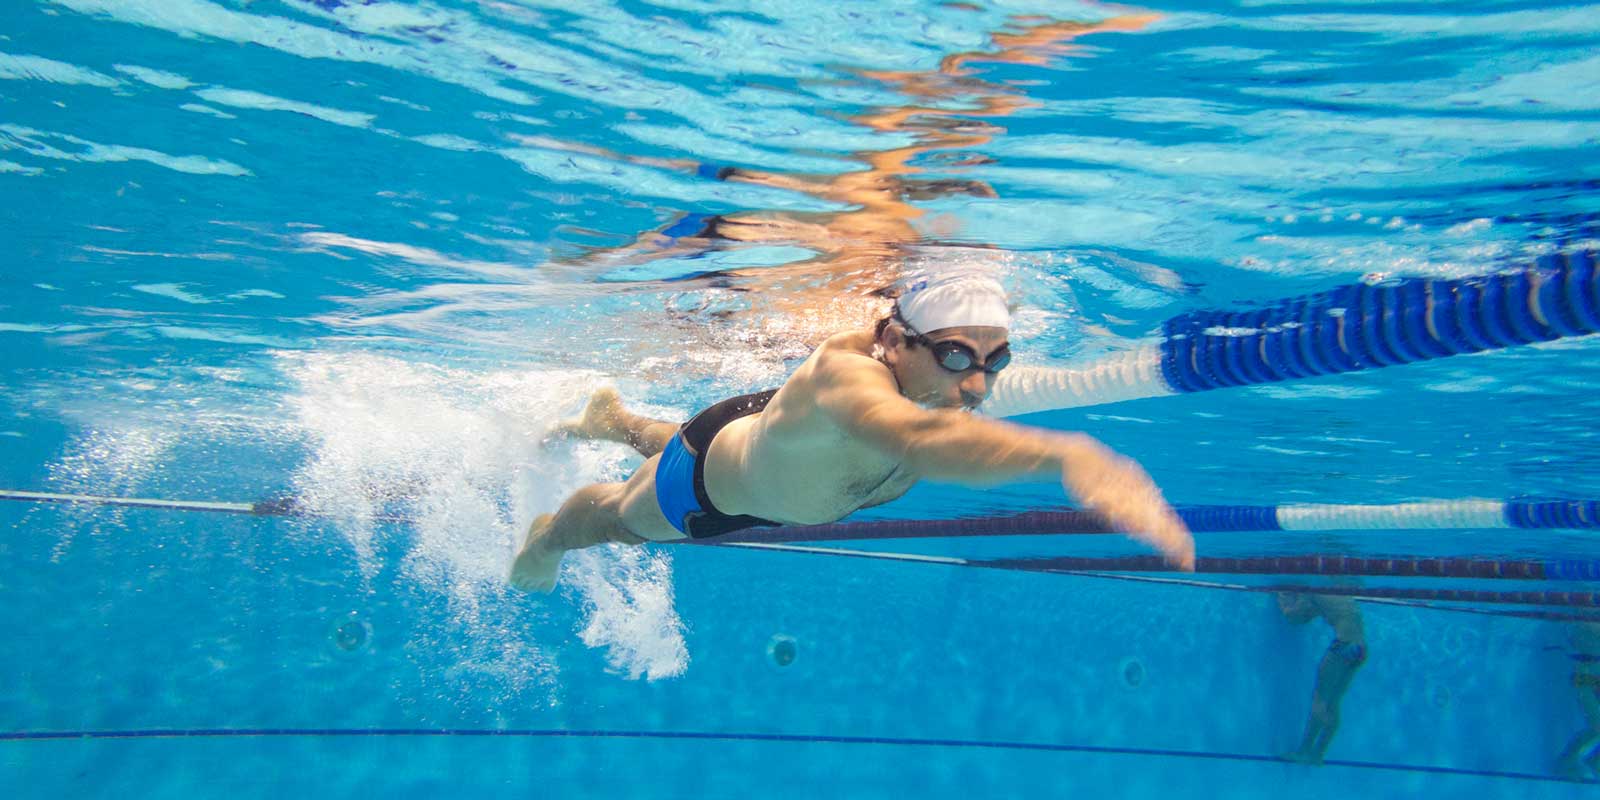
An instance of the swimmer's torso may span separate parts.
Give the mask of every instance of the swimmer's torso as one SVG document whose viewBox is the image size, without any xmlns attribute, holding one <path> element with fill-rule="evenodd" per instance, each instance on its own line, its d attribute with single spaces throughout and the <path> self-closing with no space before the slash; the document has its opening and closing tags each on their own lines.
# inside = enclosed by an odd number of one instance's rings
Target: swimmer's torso
<svg viewBox="0 0 1600 800">
<path fill-rule="evenodd" d="M 863 332 L 832 337 L 808 358 L 761 413 L 732 421 L 717 434 L 707 454 L 705 473 L 707 492 L 715 505 L 726 514 L 749 514 L 790 524 L 817 524 L 835 521 L 860 508 L 881 504 L 903 495 L 918 480 L 893 458 L 851 437 L 816 402 L 816 361 L 828 348 L 842 348 L 865 355 L 872 336 Z"/>
</svg>

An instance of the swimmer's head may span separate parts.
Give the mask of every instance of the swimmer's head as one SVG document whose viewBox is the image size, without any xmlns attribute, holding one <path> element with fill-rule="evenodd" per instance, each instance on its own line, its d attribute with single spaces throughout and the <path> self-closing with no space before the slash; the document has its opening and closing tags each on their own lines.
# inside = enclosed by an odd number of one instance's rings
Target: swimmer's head
<svg viewBox="0 0 1600 800">
<path fill-rule="evenodd" d="M 993 278 L 981 273 L 964 273 L 916 280 L 897 299 L 891 316 L 880 321 L 876 333 L 883 362 L 893 371 L 904 396 L 929 407 L 974 409 L 990 395 L 997 374 L 1010 360 L 1008 337 L 1010 316 L 1003 287 Z"/>
<path fill-rule="evenodd" d="M 1308 622 L 1316 616 L 1317 610 L 1308 595 L 1290 592 L 1276 592 L 1275 596 L 1278 607 L 1283 616 L 1292 622 L 1299 623 Z"/>
<path fill-rule="evenodd" d="M 907 201 L 928 201 L 956 195 L 964 195 L 987 198 L 997 198 L 995 190 L 987 184 L 978 181 L 968 180 L 945 179 L 945 180 L 905 181 L 900 192 Z"/>
</svg>

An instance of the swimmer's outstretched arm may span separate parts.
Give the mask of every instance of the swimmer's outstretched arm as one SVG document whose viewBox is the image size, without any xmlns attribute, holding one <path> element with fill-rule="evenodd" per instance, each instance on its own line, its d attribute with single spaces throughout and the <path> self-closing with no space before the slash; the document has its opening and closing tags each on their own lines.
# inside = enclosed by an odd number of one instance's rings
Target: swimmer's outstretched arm
<svg viewBox="0 0 1600 800">
<path fill-rule="evenodd" d="M 1021 426 L 956 411 L 925 409 L 902 396 L 880 365 L 865 356 L 843 352 L 826 354 L 815 364 L 818 405 L 848 432 L 893 456 L 917 476 L 972 485 L 987 485 L 1025 477 L 1058 477 L 1069 496 L 1104 516 L 1118 529 L 1159 549 L 1175 567 L 1194 570 L 1193 538 L 1143 469 L 1086 435 Z"/>
</svg>

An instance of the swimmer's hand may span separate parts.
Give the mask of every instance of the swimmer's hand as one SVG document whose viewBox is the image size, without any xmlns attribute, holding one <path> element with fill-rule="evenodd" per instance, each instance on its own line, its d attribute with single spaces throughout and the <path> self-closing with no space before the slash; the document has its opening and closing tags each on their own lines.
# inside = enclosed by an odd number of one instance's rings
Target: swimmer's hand
<svg viewBox="0 0 1600 800">
<path fill-rule="evenodd" d="M 1171 565 L 1181 570 L 1192 572 L 1195 567 L 1195 549 L 1192 535 L 1149 477 L 1137 463 L 1112 451 L 1091 437 L 1078 435 L 1071 437 L 1061 481 L 1068 495 L 1083 506 L 1104 516 L 1114 528 L 1159 550 Z"/>
</svg>

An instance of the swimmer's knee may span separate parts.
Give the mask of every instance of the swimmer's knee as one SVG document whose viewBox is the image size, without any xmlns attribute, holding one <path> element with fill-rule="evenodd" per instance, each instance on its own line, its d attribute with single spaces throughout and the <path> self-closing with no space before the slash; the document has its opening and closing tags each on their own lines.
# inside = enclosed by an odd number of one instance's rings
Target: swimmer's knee
<svg viewBox="0 0 1600 800">
<path fill-rule="evenodd" d="M 1336 724 L 1339 720 L 1339 711 L 1331 705 L 1321 701 L 1317 701 L 1312 704 L 1311 716 L 1314 720 L 1326 726 Z"/>
<path fill-rule="evenodd" d="M 579 489 L 569 498 L 568 503 L 575 504 L 584 504 L 594 506 L 615 505 L 620 501 L 622 484 L 592 484 Z"/>
</svg>

